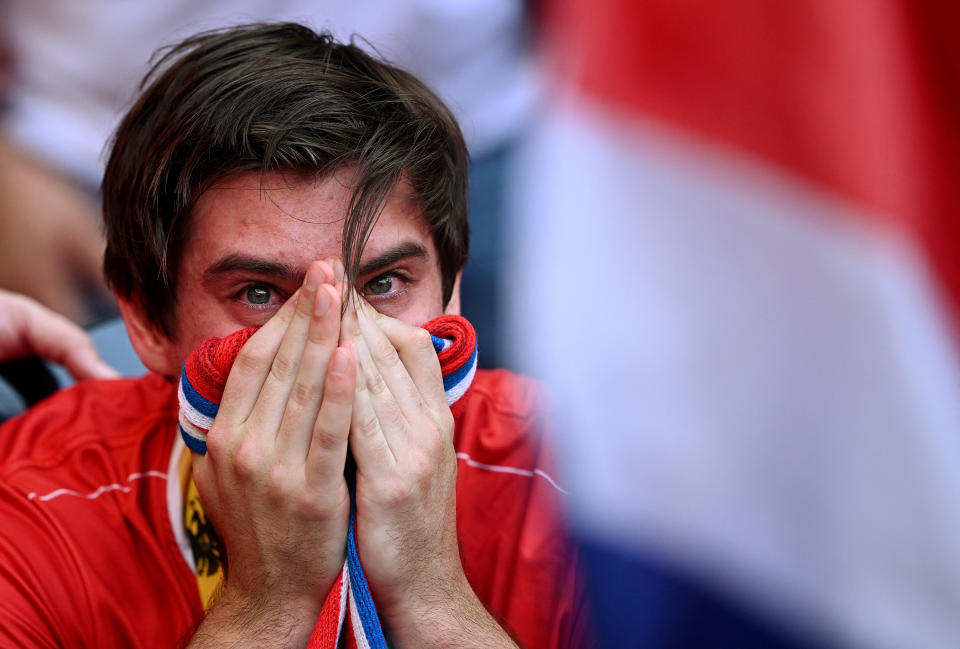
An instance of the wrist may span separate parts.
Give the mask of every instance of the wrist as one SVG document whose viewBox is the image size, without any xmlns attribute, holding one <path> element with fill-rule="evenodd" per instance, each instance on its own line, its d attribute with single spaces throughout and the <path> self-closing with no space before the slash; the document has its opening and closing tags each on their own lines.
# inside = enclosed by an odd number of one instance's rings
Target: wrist
<svg viewBox="0 0 960 649">
<path fill-rule="evenodd" d="M 453 587 L 435 589 L 425 597 L 416 598 L 402 607 L 388 624 L 388 632 L 393 645 L 399 649 L 410 648 L 424 649 L 439 648 L 483 648 L 488 649 L 513 648 L 517 647 L 476 596 L 465 577 Z"/>
<path fill-rule="evenodd" d="M 189 645 L 190 649 L 199 649 L 203 647 L 261 647 L 269 649 L 289 649 L 305 647 L 319 615 L 319 607 L 309 598 L 280 598 L 266 594 L 258 594 L 240 591 L 227 585 L 217 603 L 210 609 Z"/>
</svg>

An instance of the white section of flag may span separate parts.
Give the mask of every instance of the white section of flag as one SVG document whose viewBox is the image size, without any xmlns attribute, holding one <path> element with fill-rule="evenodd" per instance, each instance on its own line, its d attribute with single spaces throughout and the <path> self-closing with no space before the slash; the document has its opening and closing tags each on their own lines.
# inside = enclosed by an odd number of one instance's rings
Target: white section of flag
<svg viewBox="0 0 960 649">
<path fill-rule="evenodd" d="M 916 247 L 899 233 L 881 228 L 879 220 L 749 158 L 638 121 L 628 125 L 587 107 L 566 105 L 543 120 L 522 166 L 519 228 L 509 239 L 522 245 L 512 266 L 514 333 L 526 366 L 553 383 L 575 526 L 629 549 L 639 546 L 682 565 L 790 624 L 800 619 L 853 646 L 947 649 L 960 638 L 960 421 L 960 370 L 935 286 Z"/>
</svg>

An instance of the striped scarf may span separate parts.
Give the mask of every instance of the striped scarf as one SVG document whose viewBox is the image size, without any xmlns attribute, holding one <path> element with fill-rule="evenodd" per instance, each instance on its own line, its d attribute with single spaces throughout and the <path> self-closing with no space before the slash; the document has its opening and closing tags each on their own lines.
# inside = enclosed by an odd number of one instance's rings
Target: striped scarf
<svg viewBox="0 0 960 649">
<path fill-rule="evenodd" d="M 351 508 L 346 561 L 325 601 L 308 645 L 309 649 L 335 649 L 339 646 L 362 649 L 387 649 L 387 644 L 359 558 L 356 545 L 354 476 L 348 471 L 347 479 L 351 489 Z M 201 343 L 189 356 L 182 370 L 178 394 L 180 406 L 179 427 L 182 438 L 191 451 L 201 454 L 206 453 L 206 436 L 217 413 L 227 376 L 239 350 L 256 329 L 250 327 L 223 338 L 211 338 Z M 423 325 L 431 334 L 440 363 L 448 404 L 454 403 L 465 393 L 472 381 L 477 367 L 477 346 L 475 332 L 467 320 L 459 316 L 441 316 Z M 196 520 L 199 501 L 191 479 L 188 501 L 194 510 L 191 515 Z M 202 581 L 211 574 L 203 575 L 197 565 L 201 591 L 211 591 Z M 217 572 L 214 576 L 218 581 L 222 576 Z M 199 516 L 204 521 L 201 508 Z M 342 636 L 344 644 L 339 645 Z"/>
</svg>

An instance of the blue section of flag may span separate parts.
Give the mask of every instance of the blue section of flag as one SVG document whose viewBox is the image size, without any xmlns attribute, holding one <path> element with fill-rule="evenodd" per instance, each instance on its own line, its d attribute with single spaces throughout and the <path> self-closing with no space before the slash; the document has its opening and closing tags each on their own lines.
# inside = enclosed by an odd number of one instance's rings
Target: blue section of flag
<svg viewBox="0 0 960 649">
<path fill-rule="evenodd" d="M 649 556 L 627 554 L 602 541 L 581 539 L 579 543 L 580 554 L 584 566 L 591 606 L 591 616 L 598 649 L 837 649 L 821 640 L 799 637 L 801 630 L 781 627 L 724 594 Z"/>
<path fill-rule="evenodd" d="M 181 385 L 185 396 L 190 405 L 203 415 L 213 418 L 217 415 L 219 405 L 209 401 L 197 392 L 192 386 L 186 372 L 186 365 L 181 371 Z"/>
</svg>

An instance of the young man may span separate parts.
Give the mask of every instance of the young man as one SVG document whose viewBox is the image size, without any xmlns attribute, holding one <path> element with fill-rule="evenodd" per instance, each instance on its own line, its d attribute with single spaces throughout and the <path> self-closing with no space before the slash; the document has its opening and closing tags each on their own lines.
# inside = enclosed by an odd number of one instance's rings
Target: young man
<svg viewBox="0 0 960 649">
<path fill-rule="evenodd" d="M 458 278 L 467 254 L 465 147 L 450 112 L 412 76 L 297 25 L 260 25 L 201 35 L 176 46 L 161 59 L 150 84 L 118 128 L 102 189 L 108 241 L 105 266 L 136 350 L 152 373 L 139 380 L 80 383 L 0 430 L 0 646 L 154 647 L 169 646 L 305 647 L 344 559 L 350 497 L 343 477 L 348 445 L 356 463 L 357 546 L 383 627 L 394 647 L 538 647 L 576 647 L 585 641 L 583 603 L 575 565 L 557 517 L 560 497 L 538 421 L 542 413 L 530 382 L 504 372 L 479 372 L 467 396 L 447 407 L 436 355 L 421 324 L 458 306 Z M 177 437 L 177 378 L 187 355 L 203 339 L 263 325 L 238 353 L 204 455 L 190 455 Z"/>
</svg>

